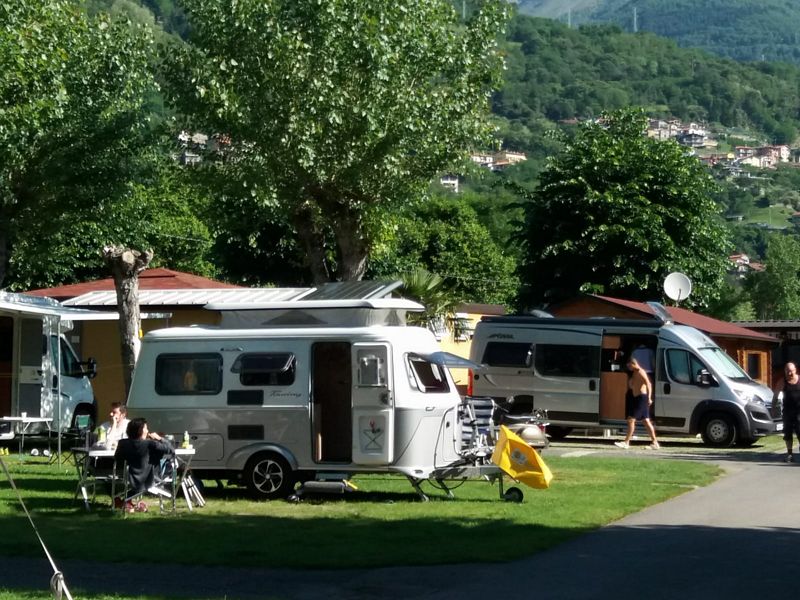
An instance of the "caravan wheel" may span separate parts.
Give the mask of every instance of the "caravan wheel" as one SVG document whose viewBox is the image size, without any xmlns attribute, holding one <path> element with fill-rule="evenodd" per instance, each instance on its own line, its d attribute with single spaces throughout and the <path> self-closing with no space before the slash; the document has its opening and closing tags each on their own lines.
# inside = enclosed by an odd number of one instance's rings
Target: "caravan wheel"
<svg viewBox="0 0 800 600">
<path fill-rule="evenodd" d="M 274 499 L 287 497 L 294 488 L 295 476 L 288 462 L 278 454 L 265 452 L 253 456 L 246 465 L 244 471 L 244 482 L 253 496 L 259 499 Z"/>
</svg>

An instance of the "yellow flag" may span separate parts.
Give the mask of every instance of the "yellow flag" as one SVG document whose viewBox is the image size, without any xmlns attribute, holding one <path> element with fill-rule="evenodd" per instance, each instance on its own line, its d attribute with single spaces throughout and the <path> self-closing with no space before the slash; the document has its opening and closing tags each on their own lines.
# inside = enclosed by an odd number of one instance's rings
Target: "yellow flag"
<svg viewBox="0 0 800 600">
<path fill-rule="evenodd" d="M 553 477 L 552 473 L 537 452 L 522 439 L 505 426 L 501 424 L 499 437 L 492 456 L 492 462 L 498 466 L 502 471 L 512 478 L 533 488 L 542 489 L 548 488 Z"/>
</svg>

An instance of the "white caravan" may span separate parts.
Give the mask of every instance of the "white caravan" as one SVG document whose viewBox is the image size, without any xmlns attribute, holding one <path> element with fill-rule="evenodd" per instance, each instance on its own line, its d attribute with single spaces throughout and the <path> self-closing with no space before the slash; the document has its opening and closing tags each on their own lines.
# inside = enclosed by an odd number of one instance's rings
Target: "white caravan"
<svg viewBox="0 0 800 600">
<path fill-rule="evenodd" d="M 72 330 L 72 320 L 114 320 L 118 318 L 117 313 L 104 313 L 66 307 L 52 299 L 5 292 L 0 292 L 0 416 L 22 416 L 52 418 L 52 430 L 65 430 L 72 426 L 76 415 L 85 414 L 94 418 L 97 409 L 90 380 L 97 373 L 94 359 L 82 363 L 63 333 Z M 37 427 L 31 426 L 29 431 L 35 431 Z"/>
<path fill-rule="evenodd" d="M 476 327 L 471 349 L 471 361 L 482 365 L 472 373 L 472 395 L 493 397 L 500 403 L 513 396 L 512 412 L 525 414 L 533 409 L 546 409 L 549 421 L 548 432 L 553 437 L 567 435 L 572 428 L 621 427 L 625 424 L 626 363 L 629 356 L 637 357 L 654 381 L 654 401 L 652 412 L 657 431 L 661 433 L 701 434 L 706 444 L 714 446 L 746 445 L 781 428 L 779 406 L 772 406 L 772 390 L 754 381 L 721 349 L 708 337 L 696 329 L 661 320 L 580 319 L 508 316 L 483 318 Z"/>
<path fill-rule="evenodd" d="M 197 326 L 156 330 L 144 337 L 128 400 L 130 417 L 146 417 L 152 429 L 179 437 L 187 430 L 196 451 L 191 468 L 202 478 L 234 480 L 247 486 L 257 497 L 272 498 L 288 496 L 298 481 L 343 480 L 355 472 L 395 472 L 405 474 L 420 494 L 419 483 L 460 462 L 462 442 L 459 395 L 446 365 L 463 359 L 441 352 L 430 330 L 405 325 L 405 311 L 423 309 L 420 305 L 400 298 L 350 301 L 300 301 L 257 305 L 210 305 L 206 308 L 224 311 L 221 327 Z"/>
</svg>

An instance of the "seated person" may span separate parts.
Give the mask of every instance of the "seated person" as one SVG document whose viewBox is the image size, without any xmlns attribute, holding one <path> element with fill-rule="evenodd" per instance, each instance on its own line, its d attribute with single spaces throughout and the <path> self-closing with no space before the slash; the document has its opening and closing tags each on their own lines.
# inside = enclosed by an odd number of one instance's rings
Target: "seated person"
<svg viewBox="0 0 800 600">
<path fill-rule="evenodd" d="M 121 402 L 115 402 L 111 404 L 111 410 L 109 414 L 110 420 L 100 425 L 100 428 L 105 431 L 106 443 L 109 447 L 114 447 L 118 443 L 120 439 L 127 437 L 127 427 L 129 423 L 127 416 L 127 408 Z"/>
<path fill-rule="evenodd" d="M 119 441 L 114 458 L 119 466 L 124 461 L 128 466 L 129 483 L 133 494 L 143 493 L 153 486 L 157 468 L 164 457 L 170 455 L 174 450 L 171 444 L 156 433 L 149 431 L 146 420 L 142 418 L 135 418 L 128 423 L 127 430 L 127 437 Z"/>
</svg>

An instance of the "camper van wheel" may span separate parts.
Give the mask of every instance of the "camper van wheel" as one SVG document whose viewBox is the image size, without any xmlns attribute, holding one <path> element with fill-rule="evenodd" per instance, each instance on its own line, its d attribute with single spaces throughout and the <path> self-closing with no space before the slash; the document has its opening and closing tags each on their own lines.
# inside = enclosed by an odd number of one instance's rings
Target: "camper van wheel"
<svg viewBox="0 0 800 600">
<path fill-rule="evenodd" d="M 523 500 L 523 493 L 520 489 L 515 487 L 511 487 L 505 491 L 503 495 L 503 499 L 508 502 L 521 503 Z"/>
<path fill-rule="evenodd" d="M 546 428 L 546 433 L 549 438 L 553 440 L 560 440 L 565 438 L 573 429 L 570 427 L 548 425 Z"/>
<path fill-rule="evenodd" d="M 246 465 L 244 472 L 244 482 L 251 494 L 260 499 L 269 499 L 284 498 L 288 496 L 294 487 L 295 481 L 294 475 L 288 462 L 278 454 L 265 452 L 253 456 Z"/>
<path fill-rule="evenodd" d="M 729 415 L 722 413 L 713 413 L 704 420 L 704 424 L 701 433 L 702 438 L 705 444 L 714 447 L 728 447 L 733 445 L 736 439 L 736 426 L 733 418 Z"/>
</svg>

